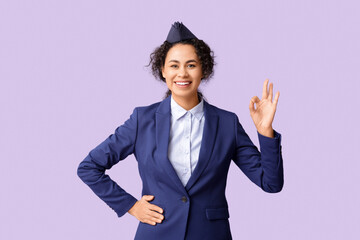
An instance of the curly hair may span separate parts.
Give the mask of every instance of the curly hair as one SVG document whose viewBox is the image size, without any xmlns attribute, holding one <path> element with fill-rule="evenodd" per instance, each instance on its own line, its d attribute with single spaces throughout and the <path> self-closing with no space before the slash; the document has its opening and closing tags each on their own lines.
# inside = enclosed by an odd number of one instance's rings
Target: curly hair
<svg viewBox="0 0 360 240">
<path fill-rule="evenodd" d="M 213 69 L 215 64 L 214 58 L 214 52 L 210 48 L 203 40 L 197 39 L 189 39 L 185 40 L 175 43 L 170 43 L 166 41 L 160 46 L 155 49 L 150 56 L 150 63 L 146 66 L 151 66 L 151 70 L 154 77 L 164 82 L 166 82 L 165 78 L 162 75 L 162 67 L 164 66 L 166 57 L 168 52 L 174 45 L 179 44 L 189 44 L 194 46 L 197 55 L 200 61 L 202 69 L 202 73 L 204 77 L 200 80 L 204 81 L 208 81 L 212 77 L 214 73 Z M 165 95 L 165 98 L 171 94 L 171 90 L 168 90 Z M 199 91 L 198 92 L 199 99 L 203 98 L 203 94 Z"/>
</svg>

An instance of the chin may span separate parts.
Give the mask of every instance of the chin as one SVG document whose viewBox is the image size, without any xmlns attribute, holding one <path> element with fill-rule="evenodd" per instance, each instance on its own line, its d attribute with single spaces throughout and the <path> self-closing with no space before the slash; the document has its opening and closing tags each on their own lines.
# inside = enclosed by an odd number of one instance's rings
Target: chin
<svg viewBox="0 0 360 240">
<path fill-rule="evenodd" d="M 172 91 L 172 94 L 177 96 L 179 97 L 190 98 L 194 96 L 195 94 L 196 96 L 197 91 L 193 92 L 195 91 Z"/>
</svg>

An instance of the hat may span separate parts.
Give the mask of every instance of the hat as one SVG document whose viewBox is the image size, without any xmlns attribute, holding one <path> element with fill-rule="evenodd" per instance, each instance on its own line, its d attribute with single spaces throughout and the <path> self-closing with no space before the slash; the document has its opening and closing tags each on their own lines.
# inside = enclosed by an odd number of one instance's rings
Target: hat
<svg viewBox="0 0 360 240">
<path fill-rule="evenodd" d="M 190 39 L 197 39 L 197 38 L 183 23 L 175 22 L 172 26 L 168 34 L 166 41 L 167 41 L 170 43 L 174 43 L 179 42 L 183 40 Z"/>
</svg>

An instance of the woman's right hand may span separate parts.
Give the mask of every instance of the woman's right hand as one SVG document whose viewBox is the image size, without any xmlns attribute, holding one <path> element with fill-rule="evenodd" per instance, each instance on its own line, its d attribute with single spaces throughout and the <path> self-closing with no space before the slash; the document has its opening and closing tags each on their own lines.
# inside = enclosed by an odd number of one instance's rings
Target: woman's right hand
<svg viewBox="0 0 360 240">
<path fill-rule="evenodd" d="M 129 209 L 128 213 L 136 217 L 139 221 L 152 225 L 156 225 L 156 223 L 161 223 L 164 218 L 165 217 L 162 215 L 163 211 L 164 210 L 156 205 L 150 203 L 147 201 L 151 201 L 155 198 L 154 197 L 153 195 L 144 195 L 143 197 L 134 204 L 132 208 Z"/>
</svg>

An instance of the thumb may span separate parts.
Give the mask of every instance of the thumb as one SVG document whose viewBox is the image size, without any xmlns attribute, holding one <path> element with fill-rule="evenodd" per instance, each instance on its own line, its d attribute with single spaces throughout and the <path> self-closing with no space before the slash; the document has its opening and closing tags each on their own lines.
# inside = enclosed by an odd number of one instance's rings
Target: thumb
<svg viewBox="0 0 360 240">
<path fill-rule="evenodd" d="M 255 112 L 254 103 L 258 103 L 260 101 L 258 97 L 257 96 L 253 96 L 250 101 L 249 107 L 251 115 L 252 114 Z"/>
<path fill-rule="evenodd" d="M 146 201 L 150 201 L 153 200 L 154 196 L 152 195 L 144 195 L 143 197 Z"/>
</svg>

